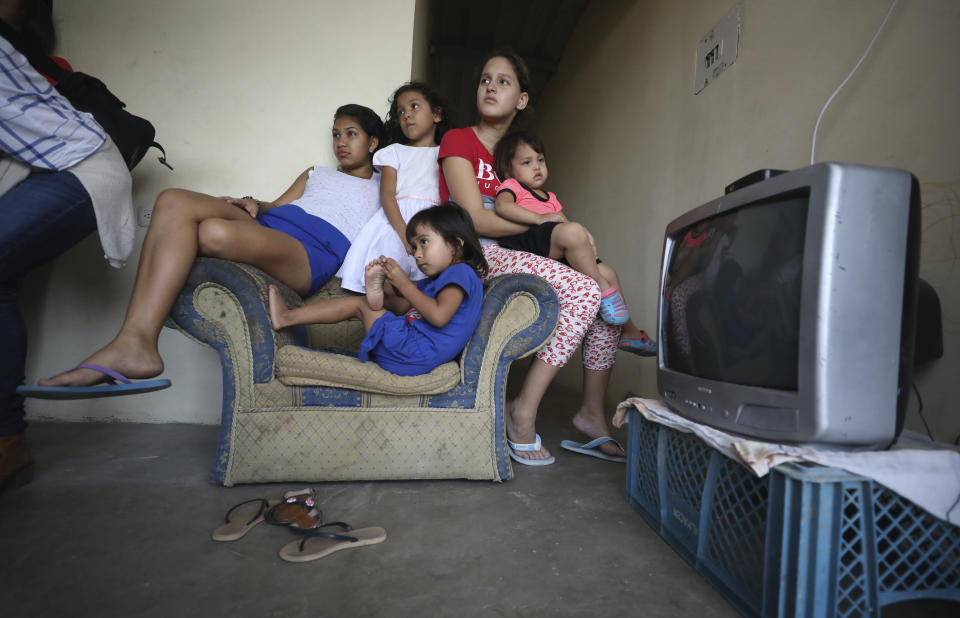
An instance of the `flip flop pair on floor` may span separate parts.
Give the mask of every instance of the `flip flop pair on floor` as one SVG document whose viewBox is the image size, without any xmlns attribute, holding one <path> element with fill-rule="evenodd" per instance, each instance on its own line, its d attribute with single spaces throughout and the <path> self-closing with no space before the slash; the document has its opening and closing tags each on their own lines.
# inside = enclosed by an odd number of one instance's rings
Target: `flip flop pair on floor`
<svg viewBox="0 0 960 618">
<path fill-rule="evenodd" d="M 625 451 L 617 439 L 607 436 L 597 438 L 586 443 L 581 443 L 571 440 L 565 440 L 561 441 L 561 447 L 570 451 L 609 461 L 621 463 L 626 462 L 626 457 L 607 454 L 600 449 L 603 443 L 611 442 Z M 515 461 L 521 464 L 531 466 L 546 466 L 555 462 L 554 456 L 542 459 L 530 459 L 517 454 L 523 452 L 535 452 L 541 450 L 541 437 L 537 433 L 535 443 L 517 443 L 507 440 L 509 448 L 509 455 Z"/>
<path fill-rule="evenodd" d="M 292 541 L 281 548 L 279 554 L 282 559 L 289 562 L 305 562 L 315 560 L 344 549 L 380 543 L 386 539 L 386 531 L 381 527 L 354 528 L 345 522 L 323 522 L 323 512 L 319 509 L 314 489 L 308 489 L 285 493 L 282 500 L 274 501 L 258 498 L 239 503 L 227 512 L 224 522 L 213 531 L 212 540 L 222 542 L 237 541 L 247 534 L 252 528 L 264 521 L 270 524 L 287 527 L 294 533 L 300 535 L 302 539 Z"/>
<path fill-rule="evenodd" d="M 92 364 L 82 364 L 62 373 L 68 373 L 75 370 L 84 368 L 94 370 L 104 374 L 108 378 L 107 382 L 86 386 L 55 386 L 21 385 L 17 387 L 17 392 L 22 396 L 41 399 L 62 400 L 97 398 L 112 396 L 145 393 L 167 388 L 172 385 L 169 379 L 158 379 L 144 380 L 135 382 L 118 372 L 106 367 Z"/>
</svg>

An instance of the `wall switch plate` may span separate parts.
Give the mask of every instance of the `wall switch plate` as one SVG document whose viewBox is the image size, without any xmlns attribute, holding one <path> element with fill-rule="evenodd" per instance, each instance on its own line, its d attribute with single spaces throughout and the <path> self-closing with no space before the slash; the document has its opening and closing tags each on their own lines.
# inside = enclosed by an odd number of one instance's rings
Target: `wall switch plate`
<svg viewBox="0 0 960 618">
<path fill-rule="evenodd" d="M 137 210 L 138 218 L 138 223 L 139 227 L 145 228 L 149 226 L 151 220 L 152 214 L 152 207 L 142 207 Z"/>
<path fill-rule="evenodd" d="M 695 86 L 694 93 L 697 94 L 726 69 L 736 61 L 738 53 L 741 9 L 739 4 L 729 12 L 727 16 L 710 31 L 697 45 L 696 54 Z"/>
</svg>

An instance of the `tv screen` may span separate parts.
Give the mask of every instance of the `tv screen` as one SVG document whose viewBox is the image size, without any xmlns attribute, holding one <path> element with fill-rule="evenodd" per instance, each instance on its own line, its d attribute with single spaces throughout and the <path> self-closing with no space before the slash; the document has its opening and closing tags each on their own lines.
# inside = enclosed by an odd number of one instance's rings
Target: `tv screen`
<svg viewBox="0 0 960 618">
<path fill-rule="evenodd" d="M 666 307 L 663 362 L 669 368 L 712 380 L 795 391 L 798 386 L 798 346 L 803 253 L 809 197 L 807 189 L 759 201 L 701 221 L 679 231 L 677 248 L 670 257 L 664 288 Z"/>
<path fill-rule="evenodd" d="M 907 171 L 840 163 L 822 163 L 783 174 L 759 173 L 733 183 L 727 193 L 679 216 L 666 227 L 660 277 L 658 387 L 668 407 L 691 420 L 755 439 L 778 442 L 826 445 L 844 448 L 875 448 L 890 445 L 902 426 L 911 379 L 920 237 L 920 204 L 917 180 Z"/>
</svg>

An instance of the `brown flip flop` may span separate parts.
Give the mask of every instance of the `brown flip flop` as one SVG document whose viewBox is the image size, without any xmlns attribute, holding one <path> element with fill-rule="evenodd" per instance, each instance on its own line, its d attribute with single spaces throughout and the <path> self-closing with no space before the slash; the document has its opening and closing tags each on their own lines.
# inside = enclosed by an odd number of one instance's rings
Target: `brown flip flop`
<svg viewBox="0 0 960 618">
<path fill-rule="evenodd" d="M 289 562 L 306 562 L 318 559 L 340 550 L 345 549 L 380 543 L 386 540 L 386 530 L 381 527 L 371 527 L 356 529 L 342 522 L 332 522 L 323 526 L 338 526 L 346 531 L 342 535 L 317 529 L 300 531 L 304 538 L 287 544 L 280 550 L 279 554 L 282 559 Z"/>
<path fill-rule="evenodd" d="M 283 501 L 267 510 L 264 516 L 266 521 L 270 524 L 288 526 L 294 529 L 301 529 L 306 530 L 321 527 L 323 515 L 317 504 L 316 495 L 313 489 L 308 488 L 303 490 L 284 493 Z"/>
</svg>

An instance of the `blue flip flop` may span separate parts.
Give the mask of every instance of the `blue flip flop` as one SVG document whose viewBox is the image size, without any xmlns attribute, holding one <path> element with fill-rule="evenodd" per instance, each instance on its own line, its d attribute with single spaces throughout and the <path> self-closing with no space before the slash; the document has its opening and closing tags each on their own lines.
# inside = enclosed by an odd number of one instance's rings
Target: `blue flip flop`
<svg viewBox="0 0 960 618">
<path fill-rule="evenodd" d="M 110 382 L 86 386 L 37 386 L 22 385 L 17 387 L 17 392 L 26 397 L 53 400 L 67 400 L 96 398 L 145 393 L 168 388 L 171 384 L 170 380 L 164 379 L 147 380 L 135 382 L 115 371 L 105 367 L 91 364 L 82 364 L 66 372 L 82 368 L 86 368 L 101 372 L 110 377 Z"/>
<path fill-rule="evenodd" d="M 596 458 L 614 462 L 622 463 L 626 463 L 626 457 L 610 455 L 602 451 L 600 446 L 607 442 L 612 442 L 622 449 L 624 447 L 615 439 L 608 436 L 598 438 L 586 443 L 581 443 L 570 440 L 562 440 L 561 447 L 567 450 Z"/>
<path fill-rule="evenodd" d="M 516 443 L 506 439 L 510 449 L 510 457 L 515 461 L 521 464 L 531 466 L 544 466 L 549 465 L 555 462 L 554 455 L 544 459 L 531 459 L 525 458 L 516 454 L 518 452 L 530 452 L 539 451 L 541 447 L 541 437 L 537 433 L 535 443 Z"/>
</svg>

